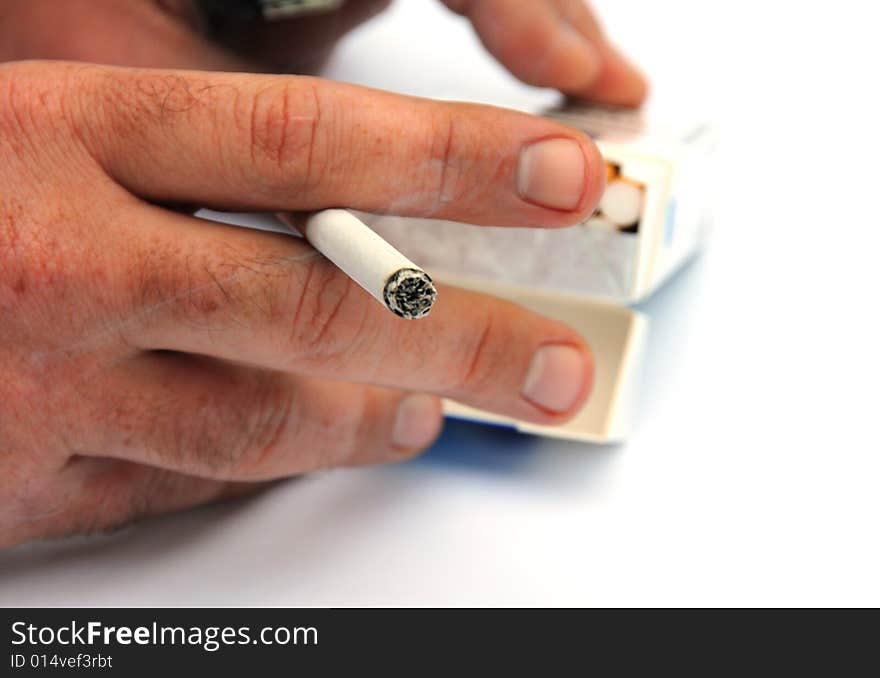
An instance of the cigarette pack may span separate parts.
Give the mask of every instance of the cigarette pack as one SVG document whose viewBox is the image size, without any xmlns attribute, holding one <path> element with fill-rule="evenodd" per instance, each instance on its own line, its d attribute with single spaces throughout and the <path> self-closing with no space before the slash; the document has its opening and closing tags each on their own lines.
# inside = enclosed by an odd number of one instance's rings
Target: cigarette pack
<svg viewBox="0 0 880 678">
<path fill-rule="evenodd" d="M 700 248 L 709 224 L 710 163 L 716 135 L 708 124 L 667 125 L 650 122 L 639 112 L 570 105 L 549 111 L 545 115 L 591 135 L 606 159 L 607 188 L 597 210 L 588 220 L 568 228 L 554 230 L 498 227 L 479 227 L 454 222 L 371 215 L 365 217 L 372 227 L 437 279 L 507 297 L 566 322 L 581 331 L 593 350 L 598 368 L 595 389 L 584 410 L 565 426 L 549 428 L 508 420 L 450 402 L 446 405 L 449 415 L 513 425 L 522 430 L 558 437 L 608 443 L 624 439 L 647 328 L 647 318 L 629 308 L 655 291 Z"/>
</svg>

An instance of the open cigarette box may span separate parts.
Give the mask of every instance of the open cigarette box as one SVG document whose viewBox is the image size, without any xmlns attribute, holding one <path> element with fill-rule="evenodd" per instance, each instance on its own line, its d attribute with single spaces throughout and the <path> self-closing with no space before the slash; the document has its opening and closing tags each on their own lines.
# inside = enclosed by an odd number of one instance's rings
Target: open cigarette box
<svg viewBox="0 0 880 678">
<path fill-rule="evenodd" d="M 504 418 L 448 401 L 447 414 L 474 420 L 507 424 L 531 433 L 593 442 L 610 442 L 625 439 L 647 327 L 647 318 L 627 306 L 648 297 L 699 249 L 708 228 L 708 168 L 715 137 L 709 125 L 665 126 L 648 124 L 639 112 L 569 106 L 544 114 L 591 135 L 606 159 L 607 189 L 593 217 L 573 227 L 555 230 L 497 227 L 478 227 L 454 222 L 371 215 L 364 218 L 376 231 L 439 280 L 502 296 L 567 323 L 581 332 L 593 349 L 597 368 L 594 392 L 582 411 L 567 424 L 557 427 L 543 427 Z"/>
</svg>

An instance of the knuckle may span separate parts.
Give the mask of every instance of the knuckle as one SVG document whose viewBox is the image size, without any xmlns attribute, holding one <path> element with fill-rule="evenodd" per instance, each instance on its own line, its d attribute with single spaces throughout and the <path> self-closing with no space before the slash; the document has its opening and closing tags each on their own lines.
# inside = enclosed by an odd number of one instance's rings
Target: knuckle
<svg viewBox="0 0 880 678">
<path fill-rule="evenodd" d="M 480 392 L 484 386 L 495 379 L 501 353 L 495 347 L 503 345 L 499 336 L 499 324 L 492 309 L 479 316 L 481 325 L 475 328 L 472 338 L 465 350 L 465 359 L 460 362 L 460 368 L 455 376 L 453 388 L 455 392 L 466 393 Z"/>
<path fill-rule="evenodd" d="M 391 450 L 385 435 L 376 435 L 383 430 L 380 424 L 387 415 L 388 402 L 385 398 L 366 396 L 358 398 L 358 405 L 348 407 L 342 419 L 346 423 L 342 428 L 342 445 L 328 457 L 332 466 L 358 465 L 385 460 L 392 456 L 396 459 L 401 459 L 407 454 L 403 451 Z"/>
<path fill-rule="evenodd" d="M 140 264 L 130 281 L 134 306 L 132 313 L 164 309 L 160 316 L 201 328 L 223 329 L 231 325 L 241 325 L 275 323 L 282 318 L 286 307 L 285 291 L 289 285 L 289 270 L 279 258 L 252 250 L 218 243 L 214 250 L 202 252 L 167 252 L 168 245 L 157 245 L 140 257 Z"/>
<path fill-rule="evenodd" d="M 291 421 L 293 395 L 290 387 L 280 376 L 267 377 L 261 373 L 244 392 L 248 397 L 243 407 L 238 400 L 233 404 L 211 408 L 211 415 L 205 416 L 184 440 L 190 450 L 180 450 L 181 454 L 193 456 L 197 466 L 210 469 L 229 478 L 251 478 L 278 474 L 280 441 Z"/>
<path fill-rule="evenodd" d="M 293 438 L 297 446 L 297 467 L 303 472 L 345 466 L 370 447 L 371 434 L 378 414 L 362 394 L 340 394 L 334 402 L 328 403 L 322 399 L 302 405 L 308 416 L 300 417 Z"/>
<path fill-rule="evenodd" d="M 355 283 L 324 260 L 316 258 L 308 262 L 298 293 L 297 307 L 293 316 L 289 344 L 293 347 L 295 357 L 315 365 L 339 364 L 344 356 L 365 339 L 365 330 L 369 308 Z"/>
<path fill-rule="evenodd" d="M 479 158 L 481 144 L 470 144 L 467 139 L 467 125 L 462 124 L 461 116 L 467 113 L 456 107 L 446 105 L 434 113 L 429 127 L 430 137 L 426 180 L 426 192 L 435 196 L 437 208 L 466 199 L 478 186 L 482 186 L 484 181 L 474 182 L 470 179 L 474 174 Z"/>
<path fill-rule="evenodd" d="M 280 377 L 261 379 L 259 387 L 255 389 L 253 403 L 247 414 L 239 441 L 237 458 L 239 462 L 238 466 L 258 471 L 276 466 L 282 441 L 285 437 L 285 433 L 293 420 L 293 391 L 289 384 Z"/>
<path fill-rule="evenodd" d="M 320 131 L 326 126 L 323 120 L 326 110 L 318 84 L 304 78 L 267 85 L 240 96 L 236 109 L 236 127 L 244 137 L 244 146 L 249 149 L 251 179 L 258 185 L 263 184 L 268 191 L 306 191 L 320 181 L 326 154 L 320 152 Z"/>
<path fill-rule="evenodd" d="M 282 376 L 259 372 L 234 380 L 229 389 L 203 393 L 197 403 L 189 403 L 186 411 L 181 411 L 181 404 L 172 397 L 157 406 L 149 416 L 155 421 L 146 421 L 148 443 L 162 462 L 177 468 L 182 467 L 196 473 L 231 479 L 250 478 L 265 474 L 290 422 L 292 410 L 292 391 Z"/>
</svg>

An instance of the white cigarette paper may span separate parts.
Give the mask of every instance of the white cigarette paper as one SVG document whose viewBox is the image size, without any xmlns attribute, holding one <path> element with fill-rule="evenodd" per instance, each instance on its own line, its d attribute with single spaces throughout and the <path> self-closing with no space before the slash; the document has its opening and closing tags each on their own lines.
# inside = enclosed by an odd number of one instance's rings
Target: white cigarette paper
<svg viewBox="0 0 880 678">
<path fill-rule="evenodd" d="M 348 211 L 341 209 L 331 209 L 318 212 L 299 222 L 287 215 L 280 215 L 287 224 L 296 227 L 311 245 L 396 315 L 405 319 L 418 319 L 428 315 L 436 299 L 437 291 L 429 275 L 403 255 L 374 231 Z"/>
</svg>

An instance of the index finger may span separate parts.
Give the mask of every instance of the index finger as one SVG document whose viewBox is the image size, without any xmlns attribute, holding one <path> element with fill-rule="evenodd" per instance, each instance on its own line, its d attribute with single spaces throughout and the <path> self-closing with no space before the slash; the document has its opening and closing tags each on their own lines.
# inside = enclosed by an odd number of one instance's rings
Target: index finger
<svg viewBox="0 0 880 678">
<path fill-rule="evenodd" d="M 138 195 L 153 200 L 200 204 L 225 209 L 272 210 L 315 210 L 327 207 L 351 207 L 367 211 L 433 217 L 491 225 L 557 227 L 574 224 L 590 215 L 604 188 L 604 162 L 590 139 L 579 132 L 541 117 L 485 106 L 424 100 L 309 77 L 142 70 L 79 67 L 85 82 L 77 121 L 79 134 L 111 176 Z"/>
</svg>

